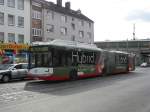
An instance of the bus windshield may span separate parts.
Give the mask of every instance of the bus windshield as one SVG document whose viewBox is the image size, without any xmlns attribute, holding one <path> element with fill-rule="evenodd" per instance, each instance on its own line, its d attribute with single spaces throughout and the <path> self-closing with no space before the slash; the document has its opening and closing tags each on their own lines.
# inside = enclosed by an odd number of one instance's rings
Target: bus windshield
<svg viewBox="0 0 150 112">
<path fill-rule="evenodd" d="M 40 52 L 38 53 L 31 53 L 30 56 L 30 67 L 33 67 L 31 68 L 36 67 L 51 67 L 52 65 L 52 56 L 51 52 L 49 52 L 43 53 L 45 52 L 41 53 Z"/>
</svg>

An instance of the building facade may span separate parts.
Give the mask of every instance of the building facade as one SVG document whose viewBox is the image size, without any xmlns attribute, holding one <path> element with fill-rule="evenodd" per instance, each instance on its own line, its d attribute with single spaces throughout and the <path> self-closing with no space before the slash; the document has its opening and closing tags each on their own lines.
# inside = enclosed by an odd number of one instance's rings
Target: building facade
<svg viewBox="0 0 150 112">
<path fill-rule="evenodd" d="M 93 43 L 94 41 L 94 22 L 90 19 L 84 15 L 82 14 L 80 10 L 75 11 L 71 9 L 71 5 L 70 2 L 66 2 L 64 7 L 63 5 L 62 7 L 62 0 L 57 0 L 57 4 L 43 0 L 0 0 L 0 41 L 6 43 L 27 43 L 29 44 L 35 41 L 50 41 L 55 39 L 59 39 L 76 41 L 80 42 Z"/>
<path fill-rule="evenodd" d="M 30 44 L 30 22 L 30 0 L 0 0 L 0 64 L 10 63 L 14 63 L 18 60 L 15 59 L 19 59 L 19 62 L 27 62 L 27 52 L 28 45 L 26 44 Z"/>
<path fill-rule="evenodd" d="M 80 10 L 76 11 L 72 10 L 71 7 L 70 2 L 66 2 L 64 8 L 62 5 L 62 0 L 57 0 L 57 2 L 55 5 L 53 2 L 49 2 L 41 0 L 32 0 L 32 23 L 32 36 L 31 40 L 34 41 L 50 41 L 56 39 L 69 40 L 81 42 L 92 43 L 94 42 L 94 22 L 87 17 L 82 14 Z M 37 18 L 33 17 L 36 15 L 35 13 L 39 14 L 39 17 Z"/>
<path fill-rule="evenodd" d="M 19 43 L 30 43 L 30 0 L 0 0 L 0 41 L 6 43 L 12 43 L 10 42 Z"/>
</svg>

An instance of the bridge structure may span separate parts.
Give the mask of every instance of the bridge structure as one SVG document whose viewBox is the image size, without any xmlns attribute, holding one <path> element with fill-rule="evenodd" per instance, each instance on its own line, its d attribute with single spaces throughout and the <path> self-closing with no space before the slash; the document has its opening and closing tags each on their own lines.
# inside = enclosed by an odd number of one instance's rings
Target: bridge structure
<svg viewBox="0 0 150 112">
<path fill-rule="evenodd" d="M 94 43 L 98 46 L 97 47 L 108 50 L 116 50 L 123 51 L 136 54 L 136 65 L 139 65 L 144 62 L 150 63 L 150 39 L 142 39 L 140 40 L 131 40 L 115 41 L 102 41 L 96 42 Z"/>
</svg>

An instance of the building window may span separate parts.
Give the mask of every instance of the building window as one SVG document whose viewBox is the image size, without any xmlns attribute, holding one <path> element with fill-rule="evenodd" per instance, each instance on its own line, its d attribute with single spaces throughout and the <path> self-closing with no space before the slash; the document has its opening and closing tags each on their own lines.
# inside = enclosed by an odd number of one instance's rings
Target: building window
<svg viewBox="0 0 150 112">
<path fill-rule="evenodd" d="M 89 32 L 87 32 L 87 37 L 90 38 L 91 38 L 91 33 Z"/>
<path fill-rule="evenodd" d="M 65 27 L 61 27 L 60 31 L 61 29 L 61 34 L 63 35 L 67 35 L 67 28 Z"/>
<path fill-rule="evenodd" d="M 0 32 L 0 42 L 3 43 L 4 41 L 4 32 Z"/>
<path fill-rule="evenodd" d="M 1 13 L 0 11 L 0 25 L 4 25 L 4 13 Z"/>
<path fill-rule="evenodd" d="M 7 0 L 7 4 L 9 8 L 10 7 L 15 8 L 15 0 Z"/>
<path fill-rule="evenodd" d="M 32 5 L 37 7 L 41 7 L 41 4 L 37 2 L 32 1 Z"/>
<path fill-rule="evenodd" d="M 47 10 L 47 19 L 50 20 L 54 20 L 54 12 L 50 11 Z"/>
<path fill-rule="evenodd" d="M 84 21 L 83 20 L 79 20 L 79 26 L 84 26 Z"/>
<path fill-rule="evenodd" d="M 18 43 L 24 43 L 24 35 L 20 34 L 18 36 Z"/>
<path fill-rule="evenodd" d="M 67 16 L 63 15 L 61 17 L 61 21 L 63 22 L 67 22 Z"/>
<path fill-rule="evenodd" d="M 4 0 L 0 0 L 0 5 L 4 5 Z"/>
<path fill-rule="evenodd" d="M 38 36 L 34 37 L 33 38 L 33 42 L 36 41 L 42 41 L 42 37 L 36 37 Z"/>
<path fill-rule="evenodd" d="M 20 27 L 24 27 L 24 17 L 20 17 L 19 15 L 18 20 L 18 26 Z"/>
<path fill-rule="evenodd" d="M 15 24 L 15 16 L 14 15 L 10 15 L 9 13 L 8 18 L 8 25 L 10 26 L 14 26 Z"/>
<path fill-rule="evenodd" d="M 32 28 L 32 35 L 35 36 L 41 36 L 41 32 L 42 34 L 41 29 Z"/>
<path fill-rule="evenodd" d="M 8 33 L 8 42 L 15 42 L 15 34 L 13 33 Z"/>
<path fill-rule="evenodd" d="M 47 41 L 53 41 L 55 39 L 50 38 L 46 38 Z"/>
<path fill-rule="evenodd" d="M 18 0 L 18 9 L 23 10 L 24 10 L 24 0 Z"/>
<path fill-rule="evenodd" d="M 75 29 L 75 24 L 73 23 L 72 22 L 71 26 L 74 31 Z"/>
<path fill-rule="evenodd" d="M 41 19 L 41 17 L 42 13 L 38 11 L 34 10 L 32 12 L 32 18 L 37 19 Z"/>
<path fill-rule="evenodd" d="M 89 28 L 91 28 L 91 23 L 89 21 Z"/>
<path fill-rule="evenodd" d="M 84 37 L 84 32 L 83 31 L 79 31 L 79 37 L 82 38 Z"/>
<path fill-rule="evenodd" d="M 50 32 L 54 32 L 54 25 L 48 25 L 47 23 L 47 32 L 49 33 Z"/>
<path fill-rule="evenodd" d="M 75 41 L 75 35 L 72 35 L 71 40 L 74 41 Z"/>
<path fill-rule="evenodd" d="M 72 16 L 72 21 L 74 21 L 75 20 Z"/>
<path fill-rule="evenodd" d="M 50 12 L 52 13 L 52 19 L 54 19 L 54 12 Z"/>
</svg>

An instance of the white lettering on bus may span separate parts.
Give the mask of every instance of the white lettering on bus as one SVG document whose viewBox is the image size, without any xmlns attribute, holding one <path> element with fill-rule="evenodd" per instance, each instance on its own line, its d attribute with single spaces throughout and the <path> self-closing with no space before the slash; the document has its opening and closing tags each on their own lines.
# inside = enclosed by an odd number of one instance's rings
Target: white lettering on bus
<svg viewBox="0 0 150 112">
<path fill-rule="evenodd" d="M 94 58 L 94 53 L 91 54 L 93 55 L 88 55 L 88 56 L 84 54 L 86 53 L 81 52 L 83 53 L 76 52 L 72 52 L 72 60 L 73 64 L 75 62 L 82 64 L 84 64 L 88 63 L 93 64 L 94 62 L 95 56 Z"/>
</svg>

